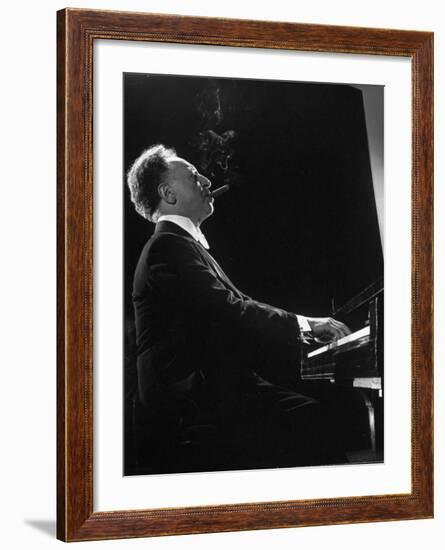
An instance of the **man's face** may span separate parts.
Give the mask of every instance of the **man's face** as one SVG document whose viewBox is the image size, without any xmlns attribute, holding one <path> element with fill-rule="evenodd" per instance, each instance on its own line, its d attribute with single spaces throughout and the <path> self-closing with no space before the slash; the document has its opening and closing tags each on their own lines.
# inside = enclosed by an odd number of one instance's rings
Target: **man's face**
<svg viewBox="0 0 445 550">
<path fill-rule="evenodd" d="M 210 192 L 211 183 L 205 176 L 201 175 L 193 165 L 185 160 L 179 157 L 170 161 L 166 181 L 174 194 L 176 201 L 176 206 L 179 214 L 190 218 L 194 223 L 198 225 L 213 213 L 213 198 Z"/>
</svg>

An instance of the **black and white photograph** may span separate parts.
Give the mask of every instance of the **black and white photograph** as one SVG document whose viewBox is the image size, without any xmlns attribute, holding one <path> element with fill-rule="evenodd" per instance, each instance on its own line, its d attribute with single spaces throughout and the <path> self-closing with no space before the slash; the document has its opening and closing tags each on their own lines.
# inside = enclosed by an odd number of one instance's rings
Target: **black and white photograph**
<svg viewBox="0 0 445 550">
<path fill-rule="evenodd" d="M 444 446 L 445 352 L 445 246 L 444 130 L 441 100 L 445 93 L 445 22 L 439 2 L 321 0 L 258 2 L 190 0 L 77 0 L 72 7 L 59 0 L 3 5 L 1 115 L 3 135 L 2 266 L 2 546 L 8 550 L 53 550 L 71 542 L 108 549 L 192 550 L 375 550 L 403 546 L 403 550 L 440 549 L 445 533 Z"/>
<path fill-rule="evenodd" d="M 124 476 L 382 463 L 384 459 L 384 165 L 383 152 L 384 86 L 135 73 L 123 73 L 124 313 L 123 326 L 124 346 Z"/>
</svg>

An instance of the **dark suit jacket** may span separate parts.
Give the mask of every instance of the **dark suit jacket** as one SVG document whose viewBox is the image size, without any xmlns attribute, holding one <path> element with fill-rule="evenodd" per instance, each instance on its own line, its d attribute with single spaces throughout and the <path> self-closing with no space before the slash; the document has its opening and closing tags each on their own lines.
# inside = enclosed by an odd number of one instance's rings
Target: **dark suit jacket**
<svg viewBox="0 0 445 550">
<path fill-rule="evenodd" d="M 175 224 L 163 221 L 157 224 L 155 231 L 143 249 L 135 273 L 133 295 L 137 339 L 139 396 L 143 404 L 156 414 L 169 414 L 172 422 L 188 420 L 195 423 L 202 413 L 219 416 L 236 413 L 251 391 L 256 371 L 262 372 L 267 356 L 288 354 L 296 362 L 299 343 L 299 325 L 295 314 L 253 300 L 236 288 L 210 254 L 186 232 Z"/>
</svg>

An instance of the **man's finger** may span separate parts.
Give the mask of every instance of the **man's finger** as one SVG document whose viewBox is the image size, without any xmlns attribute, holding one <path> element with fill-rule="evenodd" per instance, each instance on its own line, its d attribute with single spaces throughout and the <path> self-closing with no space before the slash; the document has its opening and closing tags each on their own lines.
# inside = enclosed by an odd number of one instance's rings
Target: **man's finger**
<svg viewBox="0 0 445 550">
<path fill-rule="evenodd" d="M 338 324 L 331 324 L 330 328 L 331 330 L 330 332 L 332 333 L 335 339 L 340 339 L 350 334 L 349 328 L 348 330 L 346 326 L 340 323 Z"/>
<path fill-rule="evenodd" d="M 332 319 L 332 323 L 337 329 L 341 331 L 344 336 L 351 334 L 351 330 L 343 323 L 334 319 Z"/>
</svg>

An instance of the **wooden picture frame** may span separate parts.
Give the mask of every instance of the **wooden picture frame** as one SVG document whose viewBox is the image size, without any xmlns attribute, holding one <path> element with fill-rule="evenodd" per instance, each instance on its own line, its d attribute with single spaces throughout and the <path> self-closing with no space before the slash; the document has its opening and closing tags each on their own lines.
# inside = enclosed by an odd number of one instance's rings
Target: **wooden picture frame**
<svg viewBox="0 0 445 550">
<path fill-rule="evenodd" d="M 75 541 L 259 529 L 424 518 L 433 517 L 433 280 L 433 34 L 428 32 L 342 27 L 88 10 L 66 9 L 57 13 L 58 47 L 57 61 L 58 79 L 57 109 L 58 177 L 58 401 L 57 538 L 66 541 Z M 406 57 L 411 60 L 412 68 L 412 325 L 411 354 L 412 360 L 411 493 L 402 494 L 264 502 L 260 503 L 179 508 L 93 512 L 93 158 L 92 154 L 93 86 L 93 42 L 98 39 L 212 45 Z"/>
</svg>

